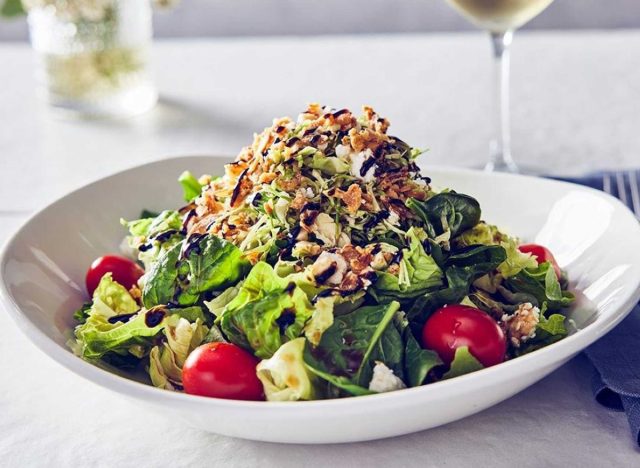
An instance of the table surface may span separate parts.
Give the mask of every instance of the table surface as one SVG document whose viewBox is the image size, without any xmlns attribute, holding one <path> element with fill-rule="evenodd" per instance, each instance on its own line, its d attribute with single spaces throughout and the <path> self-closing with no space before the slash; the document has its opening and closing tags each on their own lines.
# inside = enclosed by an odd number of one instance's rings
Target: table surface
<svg viewBox="0 0 640 468">
<path fill-rule="evenodd" d="M 154 55 L 161 101 L 154 111 L 130 120 L 81 122 L 57 120 L 36 100 L 32 76 L 33 58 L 28 47 L 16 44 L 0 45 L 0 243 L 31 213 L 67 191 L 118 170 L 166 156 L 199 154 L 232 155 L 250 141 L 252 133 L 268 125 L 274 116 L 298 113 L 310 100 L 353 109 L 367 102 L 392 121 L 392 132 L 417 146 L 432 148 L 422 165 L 478 165 L 487 155 L 490 76 L 488 41 L 479 33 L 439 35 L 169 41 L 156 43 Z M 288 446 L 239 440 L 201 432 L 148 411 L 66 371 L 31 345 L 4 313 L 0 318 L 0 466 L 180 466 L 204 464 L 283 466 L 315 465 L 424 466 L 465 466 L 488 461 L 493 466 L 626 466 L 637 465 L 637 454 L 624 415 L 603 409 L 593 401 L 590 390 L 591 366 L 581 355 L 526 391 L 477 415 L 428 431 L 382 441 L 332 446 Z M 513 45 L 513 143 L 515 158 L 553 173 L 574 174 L 597 169 L 640 165 L 640 32 L 521 33 Z"/>
</svg>

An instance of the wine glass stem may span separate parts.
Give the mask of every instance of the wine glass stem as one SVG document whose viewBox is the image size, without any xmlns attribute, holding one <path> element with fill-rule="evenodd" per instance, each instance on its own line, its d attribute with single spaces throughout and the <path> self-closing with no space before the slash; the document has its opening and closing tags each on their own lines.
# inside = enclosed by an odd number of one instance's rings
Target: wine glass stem
<svg viewBox="0 0 640 468">
<path fill-rule="evenodd" d="M 486 171 L 518 172 L 518 168 L 511 155 L 510 133 L 509 98 L 509 80 L 510 74 L 509 53 L 513 35 L 513 31 L 509 30 L 501 33 L 490 32 L 493 52 L 494 68 L 494 110 L 493 108 L 494 118 L 493 138 L 490 145 L 490 162 L 485 166 Z"/>
</svg>

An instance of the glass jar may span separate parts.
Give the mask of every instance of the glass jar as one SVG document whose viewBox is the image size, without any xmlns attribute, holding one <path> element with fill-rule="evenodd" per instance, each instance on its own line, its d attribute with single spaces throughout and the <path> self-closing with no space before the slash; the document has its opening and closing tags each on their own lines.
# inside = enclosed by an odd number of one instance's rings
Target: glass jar
<svg viewBox="0 0 640 468">
<path fill-rule="evenodd" d="M 149 63 L 152 38 L 152 20 L 150 0 L 29 0 L 28 20 L 31 42 L 37 56 L 37 82 L 47 102 L 55 109 L 79 116 L 93 118 L 126 117 L 144 112 L 155 106 L 158 96 L 152 81 Z"/>
</svg>

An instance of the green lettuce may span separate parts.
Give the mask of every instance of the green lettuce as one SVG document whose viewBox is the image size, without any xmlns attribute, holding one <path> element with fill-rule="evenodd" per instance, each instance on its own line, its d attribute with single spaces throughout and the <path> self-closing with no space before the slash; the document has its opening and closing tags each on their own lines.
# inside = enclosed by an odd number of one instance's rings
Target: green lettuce
<svg viewBox="0 0 640 468">
<path fill-rule="evenodd" d="M 443 380 L 467 374 L 485 368 L 470 352 L 467 346 L 463 346 L 456 349 L 454 357 L 448 372 L 443 375 Z"/>
<path fill-rule="evenodd" d="M 116 282 L 112 278 L 112 274 L 109 272 L 104 275 L 98 285 L 93 294 L 92 301 L 92 305 L 89 312 L 89 316 L 99 314 L 108 318 L 116 315 L 133 313 L 139 309 L 138 305 L 125 287 Z"/>
<path fill-rule="evenodd" d="M 75 339 L 70 343 L 75 353 L 87 359 L 98 359 L 112 353 L 124 356 L 131 354 L 138 358 L 145 355 L 154 337 L 161 332 L 164 327 L 166 318 L 175 314 L 191 321 L 200 320 L 204 322 L 205 318 L 200 307 L 193 307 L 181 309 L 174 309 L 163 306 L 139 311 L 139 306 L 124 287 L 112 280 L 111 274 L 107 272 L 101 280 L 93 295 L 91 306 L 86 313 L 86 320 L 75 329 Z"/>
<path fill-rule="evenodd" d="M 313 309 L 304 292 L 292 282 L 293 288 L 275 290 L 266 294 L 258 299 L 247 303 L 235 309 L 226 308 L 220 318 L 220 327 L 229 340 L 233 343 L 253 351 L 256 356 L 265 359 L 270 358 L 285 341 L 295 339 L 302 334 L 305 323 L 312 314 Z"/>
<path fill-rule="evenodd" d="M 262 382 L 267 401 L 286 401 L 309 400 L 315 399 L 315 392 L 313 382 L 315 376 L 307 370 L 304 364 L 303 355 L 305 344 L 305 338 L 300 337 L 283 344 L 270 359 L 261 361 L 256 368 L 258 378 Z"/>
<path fill-rule="evenodd" d="M 189 354 L 202 343 L 208 331 L 199 317 L 192 323 L 176 314 L 168 317 L 163 330 L 166 341 L 162 345 L 153 347 L 149 354 L 149 375 L 154 386 L 170 390 L 174 390 L 182 386 L 182 369 Z"/>
<path fill-rule="evenodd" d="M 324 332 L 333 324 L 334 318 L 334 307 L 337 297 L 333 296 L 331 297 L 324 297 L 318 298 L 314 304 L 314 309 L 310 318 L 307 322 L 304 328 L 305 335 L 308 341 L 314 345 L 318 345 Z"/>
<path fill-rule="evenodd" d="M 511 277 L 516 275 L 526 268 L 534 269 L 538 266 L 536 259 L 529 253 L 523 253 L 518 248 L 518 244 L 513 238 L 508 238 L 500 243 L 500 244 L 505 250 L 507 257 L 505 261 L 498 266 L 498 272 L 505 278 Z"/>
<path fill-rule="evenodd" d="M 112 352 L 123 355 L 132 350 L 139 358 L 141 353 L 138 346 L 146 347 L 150 343 L 149 339 L 155 336 L 163 329 L 167 313 L 154 309 L 146 311 L 141 311 L 126 322 L 111 322 L 104 316 L 99 314 L 91 315 L 85 323 L 75 329 L 76 343 L 73 349 L 82 357 L 89 360 L 102 358 L 105 354 Z"/>
<path fill-rule="evenodd" d="M 189 171 L 185 171 L 179 176 L 178 180 L 183 189 L 183 196 L 185 201 L 190 202 L 192 201 L 200 195 L 203 186 L 193 174 Z"/>
<path fill-rule="evenodd" d="M 387 272 L 379 272 L 378 277 L 371 292 L 375 295 L 379 302 L 387 302 L 391 300 L 399 300 L 416 297 L 432 289 L 440 287 L 443 282 L 443 273 L 433 257 L 426 253 L 416 230 L 412 228 L 406 233 L 409 241 L 409 248 L 403 249 L 399 275 L 396 276 Z"/>
<path fill-rule="evenodd" d="M 181 241 L 185 237 L 181 234 L 182 220 L 180 215 L 177 211 L 171 210 L 166 210 L 153 217 L 145 217 L 136 220 L 128 221 L 122 219 L 121 223 L 128 229 L 130 234 L 126 239 L 127 244 L 131 250 L 143 264 L 146 270 L 150 269 L 163 253 Z"/>
<path fill-rule="evenodd" d="M 506 237 L 496 226 L 488 224 L 482 221 L 459 235 L 456 239 L 456 244 L 463 247 L 468 246 L 481 244 L 482 245 L 499 245 L 502 240 Z"/>
<path fill-rule="evenodd" d="M 496 268 L 504 278 L 514 276 L 526 268 L 536 268 L 537 263 L 531 254 L 520 252 L 517 240 L 503 233 L 495 226 L 481 222 L 464 232 L 456 238 L 456 245 L 464 247 L 475 245 L 500 245 L 505 249 L 506 255 L 505 261 Z"/>
<path fill-rule="evenodd" d="M 294 339 L 302 335 L 305 324 L 312 315 L 314 310 L 305 291 L 292 280 L 295 275 L 285 278 L 278 276 L 272 267 L 264 262 L 258 262 L 252 269 L 233 297 L 218 315 L 217 321 L 225 335 L 234 343 L 254 351 L 257 356 L 265 359 L 271 357 L 284 341 Z"/>
</svg>

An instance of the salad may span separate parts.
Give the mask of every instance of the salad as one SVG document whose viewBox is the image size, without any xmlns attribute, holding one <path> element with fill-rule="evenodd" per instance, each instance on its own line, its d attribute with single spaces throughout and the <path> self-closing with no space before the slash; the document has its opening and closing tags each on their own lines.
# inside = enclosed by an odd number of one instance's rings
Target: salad
<svg viewBox="0 0 640 468">
<path fill-rule="evenodd" d="M 154 213 L 145 210 L 139 219 L 120 221 L 128 231 L 123 243 L 123 254 L 100 257 L 90 267 L 85 280 L 90 300 L 74 313 L 77 324 L 70 346 L 82 358 L 103 365 L 146 372 L 154 387 L 204 396 L 249 400 L 290 401 L 359 396 L 425 385 L 492 366 L 556 342 L 567 335 L 563 311 L 574 301 L 565 277 L 550 251 L 541 245 L 524 244 L 482 219 L 480 205 L 475 198 L 449 189 L 437 190 L 414 162 L 421 151 L 388 134 L 389 122 L 367 106 L 359 117 L 346 109 L 336 110 L 313 103 L 297 119 L 277 118 L 217 176 L 184 174 L 178 178 L 184 190 L 185 206 Z"/>
</svg>

